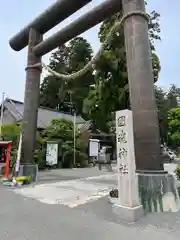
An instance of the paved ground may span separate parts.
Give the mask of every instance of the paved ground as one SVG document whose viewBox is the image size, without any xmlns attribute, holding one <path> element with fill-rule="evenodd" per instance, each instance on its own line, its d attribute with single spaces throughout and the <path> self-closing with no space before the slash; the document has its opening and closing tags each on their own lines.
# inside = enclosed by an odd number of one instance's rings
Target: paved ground
<svg viewBox="0 0 180 240">
<path fill-rule="evenodd" d="M 62 181 L 39 184 L 33 187 L 29 187 L 17 189 L 14 190 L 14 192 L 23 196 L 31 198 L 47 204 L 61 204 L 73 208 L 86 203 L 90 201 L 94 201 L 98 199 L 108 195 L 109 191 L 117 186 L 116 183 L 116 174 L 106 174 L 108 175 L 103 175 L 84 178 L 74 180 Z"/>
<path fill-rule="evenodd" d="M 116 185 L 116 174 L 103 172 L 99 173 L 99 171 L 94 169 L 76 169 L 72 170 L 61 170 L 49 171 L 45 173 L 40 173 L 39 180 L 39 184 L 33 188 L 31 187 L 19 189 L 15 189 L 0 187 L 0 239 L 5 240 L 54 240 L 59 239 L 66 240 L 71 239 L 75 240 L 84 239 L 106 240 L 123 238 L 125 240 L 136 239 L 141 240 L 146 238 L 155 240 L 164 239 L 179 239 L 180 231 L 179 227 L 180 221 L 180 213 L 168 214 L 151 214 L 144 218 L 136 224 L 128 225 L 122 222 L 112 213 L 111 204 L 108 203 L 107 194 L 110 188 Z M 165 166 L 171 171 L 173 171 L 173 165 Z"/>
<path fill-rule="evenodd" d="M 168 164 L 164 164 L 164 169 L 170 173 L 175 175 L 175 173 L 174 172 L 177 166 L 177 163 L 170 163 Z"/>
</svg>

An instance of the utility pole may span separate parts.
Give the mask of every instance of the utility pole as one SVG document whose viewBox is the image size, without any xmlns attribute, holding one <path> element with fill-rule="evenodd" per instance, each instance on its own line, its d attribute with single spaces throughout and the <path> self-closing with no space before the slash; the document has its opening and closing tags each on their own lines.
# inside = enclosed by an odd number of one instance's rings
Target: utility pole
<svg viewBox="0 0 180 240">
<path fill-rule="evenodd" d="M 73 118 L 73 134 L 74 142 L 73 140 L 74 144 L 73 154 L 73 158 L 74 168 L 76 165 L 76 112 L 74 109 Z"/>
<path fill-rule="evenodd" d="M 72 99 L 72 93 L 73 92 L 69 91 L 69 100 L 71 108 L 71 113 L 73 113 L 73 164 L 75 168 L 76 165 L 76 110 L 73 104 Z"/>
</svg>

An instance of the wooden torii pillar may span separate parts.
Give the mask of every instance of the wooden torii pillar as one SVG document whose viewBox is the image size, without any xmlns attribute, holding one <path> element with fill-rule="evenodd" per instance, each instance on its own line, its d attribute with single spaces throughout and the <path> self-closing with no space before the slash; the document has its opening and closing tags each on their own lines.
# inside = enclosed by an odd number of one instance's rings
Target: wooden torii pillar
<svg viewBox="0 0 180 240">
<path fill-rule="evenodd" d="M 36 55 L 33 51 L 34 46 L 42 41 L 42 34 L 41 34 L 36 30 L 32 28 L 31 28 L 29 32 L 28 53 L 27 61 L 26 76 L 25 90 L 24 105 L 24 110 L 22 126 L 22 147 L 21 160 L 21 164 L 30 165 L 33 163 L 35 143 L 36 133 L 37 120 L 39 103 L 39 96 L 40 90 L 39 92 L 40 85 L 41 67 L 36 66 L 35 64 L 40 63 L 41 63 L 41 57 Z"/>
<path fill-rule="evenodd" d="M 127 64 L 130 98 L 131 109 L 133 113 L 134 136 L 135 150 L 136 166 L 137 170 L 150 170 L 154 171 L 163 170 L 163 166 L 162 159 L 160 152 L 160 138 L 158 120 L 156 103 L 154 89 L 154 82 L 152 64 L 150 46 L 148 34 L 148 22 L 146 18 L 140 15 L 133 15 L 126 19 L 124 24 L 124 28 L 126 51 Z M 145 5 L 144 0 L 122 0 L 124 14 L 135 11 L 140 11 L 145 12 Z"/>
</svg>

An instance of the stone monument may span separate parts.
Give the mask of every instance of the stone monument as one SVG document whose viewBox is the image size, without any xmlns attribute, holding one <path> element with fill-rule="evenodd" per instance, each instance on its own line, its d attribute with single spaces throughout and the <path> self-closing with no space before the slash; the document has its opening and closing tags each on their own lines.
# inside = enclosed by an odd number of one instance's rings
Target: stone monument
<svg viewBox="0 0 180 240">
<path fill-rule="evenodd" d="M 117 154 L 117 160 L 118 182 L 118 198 L 117 203 L 113 205 L 113 208 L 116 213 L 118 213 L 122 220 L 133 222 L 137 220 L 144 215 L 143 207 L 140 203 L 138 187 L 138 181 L 136 171 L 135 159 L 134 144 L 134 140 L 132 111 L 128 110 L 116 111 L 116 132 Z"/>
</svg>

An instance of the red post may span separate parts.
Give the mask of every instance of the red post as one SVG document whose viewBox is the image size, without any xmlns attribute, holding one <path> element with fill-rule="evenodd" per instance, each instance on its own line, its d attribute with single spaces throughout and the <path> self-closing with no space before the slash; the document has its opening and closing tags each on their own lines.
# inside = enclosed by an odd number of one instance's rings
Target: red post
<svg viewBox="0 0 180 240">
<path fill-rule="evenodd" d="M 5 173 L 5 178 L 8 179 L 9 173 L 10 158 L 11 145 L 10 142 L 7 146 L 6 162 Z"/>
</svg>

